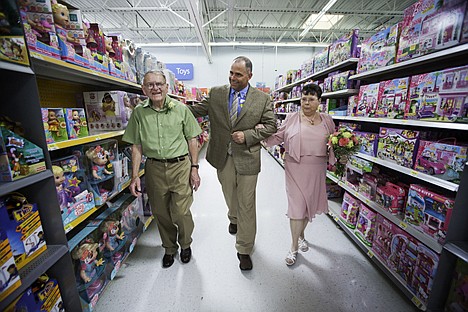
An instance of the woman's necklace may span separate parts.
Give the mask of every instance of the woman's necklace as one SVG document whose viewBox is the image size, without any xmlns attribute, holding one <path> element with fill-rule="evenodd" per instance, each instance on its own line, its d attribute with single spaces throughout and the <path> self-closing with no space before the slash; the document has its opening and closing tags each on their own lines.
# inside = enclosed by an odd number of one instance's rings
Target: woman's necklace
<svg viewBox="0 0 468 312">
<path fill-rule="evenodd" d="M 301 112 L 302 116 L 312 125 L 314 125 L 315 122 L 314 122 L 316 114 L 316 110 L 314 113 L 312 117 L 312 118 L 307 117 L 301 110 Z"/>
</svg>

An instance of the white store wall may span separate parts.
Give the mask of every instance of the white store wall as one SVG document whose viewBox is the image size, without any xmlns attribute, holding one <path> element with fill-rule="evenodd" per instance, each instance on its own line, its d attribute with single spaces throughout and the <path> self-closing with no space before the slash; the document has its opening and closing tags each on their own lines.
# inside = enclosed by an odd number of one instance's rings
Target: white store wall
<svg viewBox="0 0 468 312">
<path fill-rule="evenodd" d="M 238 56 L 243 55 L 251 59 L 253 66 L 253 76 L 250 81 L 251 85 L 255 86 L 257 82 L 263 82 L 272 89 L 274 88 L 275 77 L 281 74 L 285 75 L 288 69 L 299 69 L 302 63 L 313 56 L 314 52 L 314 48 L 310 47 L 299 48 L 279 47 L 260 47 L 236 46 L 238 47 L 212 47 L 212 57 L 213 63 L 209 64 L 205 55 L 201 47 L 145 47 L 144 50 L 149 52 L 156 56 L 156 58 L 164 63 L 192 63 L 194 67 L 194 76 L 193 80 L 184 81 L 184 85 L 192 87 L 206 87 L 210 88 L 217 85 L 227 84 L 230 67 L 233 59 Z"/>
</svg>

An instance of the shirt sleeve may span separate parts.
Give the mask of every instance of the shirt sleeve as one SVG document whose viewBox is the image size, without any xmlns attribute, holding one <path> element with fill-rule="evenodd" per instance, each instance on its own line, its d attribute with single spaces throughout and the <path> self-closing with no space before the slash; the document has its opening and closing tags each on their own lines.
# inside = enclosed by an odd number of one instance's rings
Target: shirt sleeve
<svg viewBox="0 0 468 312">
<path fill-rule="evenodd" d="M 188 108 L 184 105 L 184 135 L 187 140 L 191 139 L 201 134 L 202 130 L 196 119 Z"/>
<path fill-rule="evenodd" d="M 122 138 L 123 141 L 132 144 L 137 145 L 141 145 L 141 139 L 139 130 L 140 126 L 140 124 L 137 116 L 139 115 L 138 112 L 137 107 L 132 114 L 128 123 L 124 134 Z"/>
</svg>

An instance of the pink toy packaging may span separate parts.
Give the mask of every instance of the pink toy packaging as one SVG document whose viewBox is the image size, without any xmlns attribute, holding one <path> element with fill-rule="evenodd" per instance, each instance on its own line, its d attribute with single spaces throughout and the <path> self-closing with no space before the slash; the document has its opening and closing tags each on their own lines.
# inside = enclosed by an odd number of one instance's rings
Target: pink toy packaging
<svg viewBox="0 0 468 312">
<path fill-rule="evenodd" d="M 97 134 L 111 131 L 124 130 L 128 122 L 126 107 L 130 107 L 130 100 L 127 93 L 123 91 L 96 91 L 92 92 L 84 92 L 83 94 L 86 112 L 88 119 L 89 134 Z"/>
<path fill-rule="evenodd" d="M 376 222 L 377 213 L 372 210 L 366 206 L 362 202 L 360 207 L 359 214 L 354 232 L 357 237 L 365 244 L 368 246 L 372 246 L 373 241 L 375 232 Z"/>
<path fill-rule="evenodd" d="M 462 259 L 458 258 L 450 289 L 449 295 L 445 305 L 445 311 L 452 312 L 464 311 L 468 311 L 468 263 Z"/>
<path fill-rule="evenodd" d="M 400 276 L 405 281 L 408 286 L 410 286 L 412 281 L 414 272 L 416 268 L 419 243 L 415 238 L 403 230 L 396 226 L 393 226 L 393 235 L 391 245 L 391 251 L 390 255 L 386 260 L 388 268 Z"/>
<path fill-rule="evenodd" d="M 379 181 L 379 178 L 371 173 L 364 173 L 362 178 L 359 184 L 358 191 L 359 193 L 369 199 L 374 201 L 376 196 L 377 189 Z"/>
<path fill-rule="evenodd" d="M 419 142 L 419 131 L 396 129 L 380 127 L 379 140 L 377 154 L 378 158 L 395 163 L 403 167 L 412 168 Z"/>
<path fill-rule="evenodd" d="M 372 247 L 372 251 L 384 262 L 388 259 L 391 253 L 392 242 L 394 233 L 394 229 L 395 225 L 390 221 L 381 215 L 379 213 L 376 218 L 376 230 L 374 239 Z"/>
<path fill-rule="evenodd" d="M 359 208 L 361 207 L 361 202 L 357 199 L 353 197 L 347 192 L 346 191 L 343 197 L 343 201 L 341 210 L 340 215 L 341 220 L 349 227 L 353 229 L 355 228 L 357 220 L 357 216 L 359 212 Z"/>
<path fill-rule="evenodd" d="M 329 66 L 333 66 L 349 59 L 357 57 L 357 47 L 359 39 L 359 30 L 355 29 L 341 38 L 334 42 L 329 46 Z"/>
<path fill-rule="evenodd" d="M 382 207 L 385 210 L 389 211 L 393 215 L 399 215 L 403 213 L 406 202 L 407 190 L 400 186 L 394 184 L 388 181 L 384 186 L 377 187 L 376 203 Z"/>
<path fill-rule="evenodd" d="M 322 51 L 318 53 L 314 56 L 314 73 L 317 73 L 324 70 L 325 69 L 329 66 L 328 60 L 329 58 L 329 48 L 327 47 Z"/>
<path fill-rule="evenodd" d="M 413 277 L 411 282 L 410 287 L 421 301 L 426 304 L 430 293 L 432 288 L 433 280 L 435 276 L 437 269 L 439 261 L 439 255 L 437 254 L 421 243 L 419 243 L 416 264 L 415 269 L 413 273 Z"/>
<path fill-rule="evenodd" d="M 385 81 L 381 81 L 379 89 L 379 98 L 375 114 L 375 117 L 386 117 L 396 119 L 403 119 L 407 108 L 409 86 L 409 77 L 405 78 L 399 78 L 391 80 Z"/>
<path fill-rule="evenodd" d="M 348 105 L 347 112 L 347 116 L 355 116 L 359 100 L 358 96 L 350 96 L 348 99 Z"/>
<path fill-rule="evenodd" d="M 359 140 L 361 145 L 360 148 L 359 152 L 367 155 L 375 157 L 377 152 L 378 142 L 378 138 L 379 138 L 377 133 L 363 132 L 359 131 L 355 131 L 355 134 L 359 136 Z"/>
<path fill-rule="evenodd" d="M 360 73 L 382 67 L 390 65 L 395 63 L 396 52 L 399 32 L 399 25 L 397 24 L 382 31 L 363 41 L 361 45 L 361 55 L 358 62 L 357 71 Z"/>
<path fill-rule="evenodd" d="M 412 76 L 411 78 L 409 95 L 410 99 L 406 106 L 405 119 L 422 119 L 434 121 L 438 121 L 435 115 L 435 111 L 439 100 L 439 90 L 442 84 L 442 72 L 439 71 Z"/>
<path fill-rule="evenodd" d="M 358 104 L 356 109 L 355 116 L 366 117 L 374 115 L 377 106 L 379 93 L 379 83 L 373 83 L 375 84 L 364 85 L 360 87 Z"/>
<path fill-rule="evenodd" d="M 467 158 L 467 147 L 422 140 L 420 143 L 414 166 L 415 170 L 429 174 L 442 179 L 456 183 L 459 183 L 460 179 L 460 175 L 465 165 Z"/>
<path fill-rule="evenodd" d="M 468 66 L 463 66 L 444 70 L 442 74 L 442 84 L 439 93 L 439 101 L 436 109 L 436 113 L 442 121 L 468 122 Z"/>
<path fill-rule="evenodd" d="M 65 108 L 64 110 L 67 128 L 68 138 L 73 139 L 85 137 L 89 135 L 85 113 L 85 110 L 82 108 Z"/>
<path fill-rule="evenodd" d="M 415 184 L 411 184 L 408 194 L 408 199 L 406 204 L 405 221 L 414 228 L 437 240 L 442 245 L 445 241 L 446 233 L 449 226 L 453 207 L 454 207 L 454 199 L 443 196 L 421 186 Z"/>
</svg>

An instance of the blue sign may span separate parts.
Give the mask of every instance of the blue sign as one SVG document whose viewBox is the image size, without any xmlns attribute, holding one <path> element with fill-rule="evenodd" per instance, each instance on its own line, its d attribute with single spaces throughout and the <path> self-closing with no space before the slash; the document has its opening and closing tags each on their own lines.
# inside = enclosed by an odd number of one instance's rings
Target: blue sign
<svg viewBox="0 0 468 312">
<path fill-rule="evenodd" d="M 166 62 L 166 68 L 170 70 L 174 73 L 176 78 L 179 80 L 192 80 L 193 78 L 193 71 L 194 73 L 193 64 L 191 63 L 179 63 L 167 64 Z"/>
</svg>

